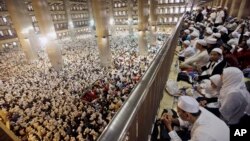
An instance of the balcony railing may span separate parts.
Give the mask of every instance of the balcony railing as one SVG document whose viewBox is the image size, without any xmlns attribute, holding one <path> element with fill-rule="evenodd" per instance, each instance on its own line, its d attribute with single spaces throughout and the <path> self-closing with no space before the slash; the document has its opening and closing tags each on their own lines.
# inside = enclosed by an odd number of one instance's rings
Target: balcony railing
<svg viewBox="0 0 250 141">
<path fill-rule="evenodd" d="M 161 100 L 163 96 L 163 91 L 167 80 L 174 54 L 175 49 L 183 21 L 183 17 L 181 17 L 171 35 L 164 43 L 161 49 L 151 64 L 149 68 L 136 87 L 135 87 L 130 96 L 123 106 L 115 116 L 98 139 L 100 141 L 125 141 L 148 141 L 151 134 L 152 127 L 155 120 L 158 108 Z"/>
</svg>

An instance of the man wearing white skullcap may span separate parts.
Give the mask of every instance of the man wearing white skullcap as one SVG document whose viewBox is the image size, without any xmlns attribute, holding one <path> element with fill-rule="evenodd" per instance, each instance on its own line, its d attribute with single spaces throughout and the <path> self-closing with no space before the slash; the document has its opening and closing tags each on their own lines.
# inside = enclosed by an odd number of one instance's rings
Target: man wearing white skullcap
<svg viewBox="0 0 250 141">
<path fill-rule="evenodd" d="M 222 54 L 222 50 L 219 48 L 215 48 L 211 51 L 210 55 L 210 59 L 208 60 L 210 60 L 207 64 L 207 65 L 201 67 L 201 75 L 198 76 L 194 78 L 196 81 L 200 81 L 205 79 L 209 79 L 209 77 L 212 77 L 210 76 L 218 74 L 221 75 L 223 71 L 223 70 L 226 66 L 227 64 L 225 60 L 223 58 Z"/>
<path fill-rule="evenodd" d="M 191 46 L 190 45 L 190 41 L 186 40 L 183 42 L 183 48 L 184 48 L 179 54 L 179 59 L 182 60 L 183 60 L 192 56 L 195 54 L 195 49 Z"/>
<path fill-rule="evenodd" d="M 223 18 L 225 17 L 225 13 L 220 7 L 218 11 L 218 13 L 217 11 L 215 22 L 215 26 L 217 26 L 223 24 Z"/>
<path fill-rule="evenodd" d="M 187 96 L 180 96 L 178 102 L 177 109 L 178 115 L 181 117 L 178 119 L 173 119 L 171 115 L 165 114 L 164 113 L 161 119 L 168 130 L 169 131 L 169 135 L 172 141 L 181 141 L 181 139 L 173 129 L 172 127 L 172 123 L 174 123 L 183 127 L 188 127 L 192 126 L 191 131 L 191 139 L 189 140 L 196 141 L 229 141 L 229 129 L 225 123 L 220 119 L 210 112 L 203 108 L 199 106 L 199 104 L 194 98 Z"/>
<path fill-rule="evenodd" d="M 207 49 L 208 53 L 210 53 L 212 49 L 216 48 L 217 46 L 217 39 L 212 37 L 207 37 L 209 38 L 206 38 L 207 45 Z"/>
<path fill-rule="evenodd" d="M 227 44 L 232 45 L 238 45 L 240 34 L 237 32 L 232 32 L 231 34 L 232 38 L 227 42 Z"/>
<path fill-rule="evenodd" d="M 206 50 L 206 45 L 207 45 L 205 40 L 199 39 L 197 40 L 196 49 L 198 50 L 196 54 L 191 57 L 187 59 L 182 63 L 181 62 L 180 68 L 183 69 L 197 69 L 195 68 L 200 67 L 206 65 L 209 60 L 209 56 L 207 51 Z"/>
<path fill-rule="evenodd" d="M 221 34 L 221 38 L 224 43 L 227 43 L 229 40 L 230 39 L 228 35 L 228 29 L 225 27 L 223 27 L 219 30 Z"/>
</svg>

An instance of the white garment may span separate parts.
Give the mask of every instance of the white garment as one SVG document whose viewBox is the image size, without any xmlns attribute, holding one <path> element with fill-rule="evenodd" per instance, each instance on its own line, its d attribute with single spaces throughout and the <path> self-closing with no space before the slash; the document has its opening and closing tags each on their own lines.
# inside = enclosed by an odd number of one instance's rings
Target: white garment
<svg viewBox="0 0 250 141">
<path fill-rule="evenodd" d="M 222 23 L 223 21 L 224 16 L 225 18 L 225 14 L 223 10 L 222 10 L 218 12 L 217 13 L 215 23 L 216 23 L 219 24 L 217 23 Z"/>
<path fill-rule="evenodd" d="M 191 132 L 191 137 L 190 141 L 229 141 L 229 129 L 227 125 L 221 120 L 213 114 L 205 109 L 201 107 L 200 106 L 201 114 L 195 122 L 192 127 Z M 175 131 L 168 132 L 171 139 L 171 141 L 181 141 L 180 137 L 179 137 Z"/>
<path fill-rule="evenodd" d="M 222 87 L 220 91 L 219 100 L 221 106 L 220 109 L 219 109 L 225 121 L 229 124 L 237 124 L 242 116 L 244 115 L 244 113 L 250 114 L 250 95 L 246 88 L 244 81 L 244 77 L 242 71 L 237 68 L 233 67 L 229 67 L 225 69 L 224 69 L 222 77 Z"/>
<path fill-rule="evenodd" d="M 214 12 L 210 14 L 210 16 L 209 21 L 215 22 L 214 21 L 216 17 L 216 12 Z"/>
<path fill-rule="evenodd" d="M 193 56 L 184 61 L 183 64 L 192 65 L 200 66 L 200 67 L 205 65 L 207 64 L 209 60 L 209 56 L 207 50 L 205 50 L 201 52 L 199 51 Z"/>
<path fill-rule="evenodd" d="M 181 51 L 179 56 L 184 56 L 182 57 L 188 58 L 194 55 L 195 53 L 195 51 L 193 47 L 191 46 L 189 46 L 186 48 L 182 51 Z"/>
<path fill-rule="evenodd" d="M 202 12 L 203 16 L 206 16 L 208 12 L 207 11 L 205 8 Z"/>
<path fill-rule="evenodd" d="M 227 43 L 227 44 L 232 45 L 236 45 L 237 47 L 239 40 L 239 38 L 234 38 L 230 39 Z"/>
</svg>

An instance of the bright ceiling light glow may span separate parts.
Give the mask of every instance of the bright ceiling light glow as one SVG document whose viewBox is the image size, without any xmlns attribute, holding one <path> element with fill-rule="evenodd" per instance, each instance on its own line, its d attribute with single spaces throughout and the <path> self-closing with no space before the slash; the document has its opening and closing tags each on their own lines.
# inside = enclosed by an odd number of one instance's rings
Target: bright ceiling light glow
<svg viewBox="0 0 250 141">
<path fill-rule="evenodd" d="M 42 48 L 44 48 L 47 43 L 48 43 L 48 39 L 45 37 L 39 37 L 39 40 Z"/>
<path fill-rule="evenodd" d="M 110 25 L 114 25 L 114 19 L 112 17 L 109 21 L 109 23 Z"/>
</svg>

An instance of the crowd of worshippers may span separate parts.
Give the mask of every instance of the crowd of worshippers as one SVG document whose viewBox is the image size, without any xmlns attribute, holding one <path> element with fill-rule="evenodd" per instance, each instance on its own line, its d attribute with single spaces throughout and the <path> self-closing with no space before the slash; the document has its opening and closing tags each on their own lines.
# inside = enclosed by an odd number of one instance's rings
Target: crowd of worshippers
<svg viewBox="0 0 250 141">
<path fill-rule="evenodd" d="M 168 130 L 170 138 L 173 140 L 180 140 L 186 137 L 175 132 L 172 125 L 176 125 L 184 127 L 191 127 L 189 131 L 191 131 L 189 139 L 199 141 L 206 141 L 210 140 L 219 141 L 229 141 L 229 129 L 231 130 L 231 134 L 235 133 L 235 129 L 247 129 L 250 125 L 250 95 L 245 82 L 249 76 L 250 62 L 250 17 L 246 17 L 242 19 L 231 17 L 228 14 L 227 8 L 219 7 L 212 8 L 210 7 L 203 7 L 190 12 L 185 15 L 183 28 L 181 32 L 180 41 L 181 49 L 179 53 L 179 71 L 177 81 L 185 81 L 189 83 L 193 86 L 194 93 L 189 96 L 180 96 L 177 107 L 177 112 L 180 117 L 179 119 L 173 118 L 168 114 L 163 114 L 162 121 Z"/>
<path fill-rule="evenodd" d="M 59 42 L 62 49 L 64 64 L 63 70 L 58 72 L 53 70 L 50 65 L 48 60 L 48 56 L 41 50 L 38 55 L 39 60 L 28 63 L 24 61 L 25 57 L 23 53 L 20 49 L 5 52 L 1 52 L 0 59 L 0 79 L 0 117 L 4 112 L 9 121 L 11 130 L 22 140 L 27 140 L 34 141 L 38 140 L 51 141 L 57 141 L 62 140 L 69 141 L 80 140 L 78 141 L 91 140 L 96 140 L 110 121 L 114 115 L 128 97 L 131 91 L 144 73 L 160 47 L 150 47 L 148 56 L 144 57 L 140 57 L 136 49 L 138 48 L 137 40 L 136 36 L 124 35 L 122 33 L 118 36 L 111 37 L 110 44 L 114 67 L 106 68 L 101 67 L 98 55 L 98 50 L 96 40 L 93 36 L 85 39 L 75 39 L 74 41 L 67 39 Z"/>
</svg>

